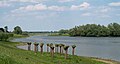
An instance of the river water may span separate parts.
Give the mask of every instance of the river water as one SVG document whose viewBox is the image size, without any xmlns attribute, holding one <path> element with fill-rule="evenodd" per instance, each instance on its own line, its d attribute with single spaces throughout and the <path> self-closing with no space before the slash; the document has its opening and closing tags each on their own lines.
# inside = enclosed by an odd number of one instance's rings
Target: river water
<svg viewBox="0 0 120 64">
<path fill-rule="evenodd" d="M 62 43 L 70 46 L 76 44 L 74 45 L 78 46 L 76 48 L 75 54 L 81 56 L 97 57 L 102 58 L 115 60 L 120 61 L 120 37 L 76 37 L 60 36 L 33 36 L 26 38 L 21 38 L 15 39 L 12 41 L 19 42 L 32 42 L 32 43 L 36 42 L 40 43 L 43 42 L 44 44 L 51 43 L 59 43 L 57 44 Z M 23 49 L 27 49 L 27 46 L 18 46 L 18 47 Z M 69 49 L 69 54 L 71 54 L 71 48 L 72 50 L 71 46 Z M 44 51 L 46 51 L 46 45 L 44 45 Z M 33 50 L 33 46 L 32 44 L 32 48 Z"/>
</svg>

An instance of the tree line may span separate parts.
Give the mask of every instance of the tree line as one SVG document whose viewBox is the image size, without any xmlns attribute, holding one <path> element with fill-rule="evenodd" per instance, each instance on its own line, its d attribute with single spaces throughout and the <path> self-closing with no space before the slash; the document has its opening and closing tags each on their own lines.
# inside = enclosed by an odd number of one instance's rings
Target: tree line
<svg viewBox="0 0 120 64">
<path fill-rule="evenodd" d="M 120 37 L 120 24 L 116 23 L 111 23 L 107 25 L 108 26 L 97 24 L 99 25 L 95 24 L 88 24 L 84 25 L 76 26 L 75 27 L 68 30 L 63 30 L 63 29 L 58 32 L 61 34 L 68 33 L 70 37 L 71 36 L 76 36 L 89 37 Z"/>
<path fill-rule="evenodd" d="M 0 29 L 0 41 L 7 41 L 9 38 L 14 36 L 14 34 L 23 34 L 21 27 L 18 26 L 14 27 L 14 31 L 13 32 L 9 32 L 8 30 L 8 26 L 4 26 L 6 27 Z"/>
</svg>

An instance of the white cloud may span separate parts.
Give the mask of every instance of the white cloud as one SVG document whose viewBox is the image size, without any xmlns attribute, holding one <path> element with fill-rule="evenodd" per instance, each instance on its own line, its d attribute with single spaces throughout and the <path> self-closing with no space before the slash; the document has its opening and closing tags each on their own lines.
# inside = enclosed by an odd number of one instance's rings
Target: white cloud
<svg viewBox="0 0 120 64">
<path fill-rule="evenodd" d="M 42 4 L 37 4 L 35 5 L 29 5 L 25 7 L 21 7 L 12 11 L 12 12 L 23 11 L 31 11 L 42 10 L 46 10 L 47 8 L 47 6 Z"/>
<path fill-rule="evenodd" d="M 82 16 L 90 16 L 92 14 L 90 13 L 83 13 Z"/>
<path fill-rule="evenodd" d="M 12 12 L 23 11 L 36 11 L 40 10 L 38 11 L 45 10 L 56 11 L 60 11 L 73 10 L 81 10 L 89 8 L 90 4 L 86 2 L 83 2 L 83 3 L 77 6 L 75 5 L 69 6 L 71 7 L 63 6 L 56 6 L 58 5 L 54 6 L 56 5 L 50 6 L 49 6 L 42 4 L 29 5 L 24 7 L 21 7 L 12 11 Z"/>
<path fill-rule="evenodd" d="M 90 4 L 86 2 L 81 3 L 83 4 L 77 5 L 73 5 L 71 6 L 71 10 L 75 10 L 86 9 L 90 6 Z"/>
<path fill-rule="evenodd" d="M 63 6 L 59 7 L 61 6 L 52 6 L 48 7 L 48 10 L 59 11 L 63 11 L 67 8 Z"/>
<path fill-rule="evenodd" d="M 8 0 L 10 1 L 21 2 L 27 2 L 38 3 L 45 1 L 47 0 Z"/>
<path fill-rule="evenodd" d="M 120 6 L 120 2 L 111 2 L 113 3 L 109 3 L 109 6 Z"/>
<path fill-rule="evenodd" d="M 59 2 L 63 3 L 66 2 L 70 2 L 75 0 L 59 0 Z"/>
<path fill-rule="evenodd" d="M 11 5 L 12 4 L 10 4 L 6 1 L 0 1 L 0 7 L 6 7 L 7 5 L 7 7 Z"/>
<path fill-rule="evenodd" d="M 41 4 L 38 4 L 34 5 L 30 5 L 23 7 L 21 7 L 12 11 L 12 12 L 23 11 L 38 11 L 39 10 L 40 11 L 45 10 L 58 11 L 63 11 L 67 9 L 67 7 L 63 6 L 48 6 Z"/>
</svg>

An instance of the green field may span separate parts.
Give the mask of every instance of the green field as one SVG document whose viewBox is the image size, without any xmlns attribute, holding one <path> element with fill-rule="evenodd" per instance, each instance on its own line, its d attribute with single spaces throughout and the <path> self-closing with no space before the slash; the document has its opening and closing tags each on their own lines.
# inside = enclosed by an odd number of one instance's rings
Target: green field
<svg viewBox="0 0 120 64">
<path fill-rule="evenodd" d="M 106 63 L 98 62 L 89 58 L 76 56 L 69 55 L 68 59 L 66 60 L 64 59 L 64 55 L 56 54 L 55 54 L 53 59 L 50 55 L 50 53 L 44 52 L 41 56 L 40 52 L 36 52 L 38 53 L 36 54 L 32 51 L 21 50 L 21 49 L 16 48 L 16 45 L 18 45 L 22 43 L 12 42 L 4 42 L 0 41 L 0 64 L 104 64 Z"/>
</svg>

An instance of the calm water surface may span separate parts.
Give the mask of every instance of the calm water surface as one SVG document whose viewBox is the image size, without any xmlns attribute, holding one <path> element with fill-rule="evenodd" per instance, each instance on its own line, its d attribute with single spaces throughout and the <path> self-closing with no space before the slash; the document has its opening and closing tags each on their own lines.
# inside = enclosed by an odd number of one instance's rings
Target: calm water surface
<svg viewBox="0 0 120 64">
<path fill-rule="evenodd" d="M 49 43 L 63 43 L 67 45 L 71 45 L 70 46 L 74 44 L 77 45 L 75 54 L 77 55 L 84 56 L 97 57 L 102 58 L 115 60 L 120 61 L 120 37 L 76 37 L 60 36 L 30 36 L 32 37 L 25 38 L 21 38 L 13 40 L 13 41 L 22 42 L 43 42 L 44 44 Z M 27 49 L 27 46 L 20 46 L 20 48 Z M 71 54 L 71 46 L 69 49 L 69 54 Z M 46 51 L 46 46 L 44 46 L 44 51 Z M 32 47 L 33 49 L 33 46 Z"/>
</svg>

